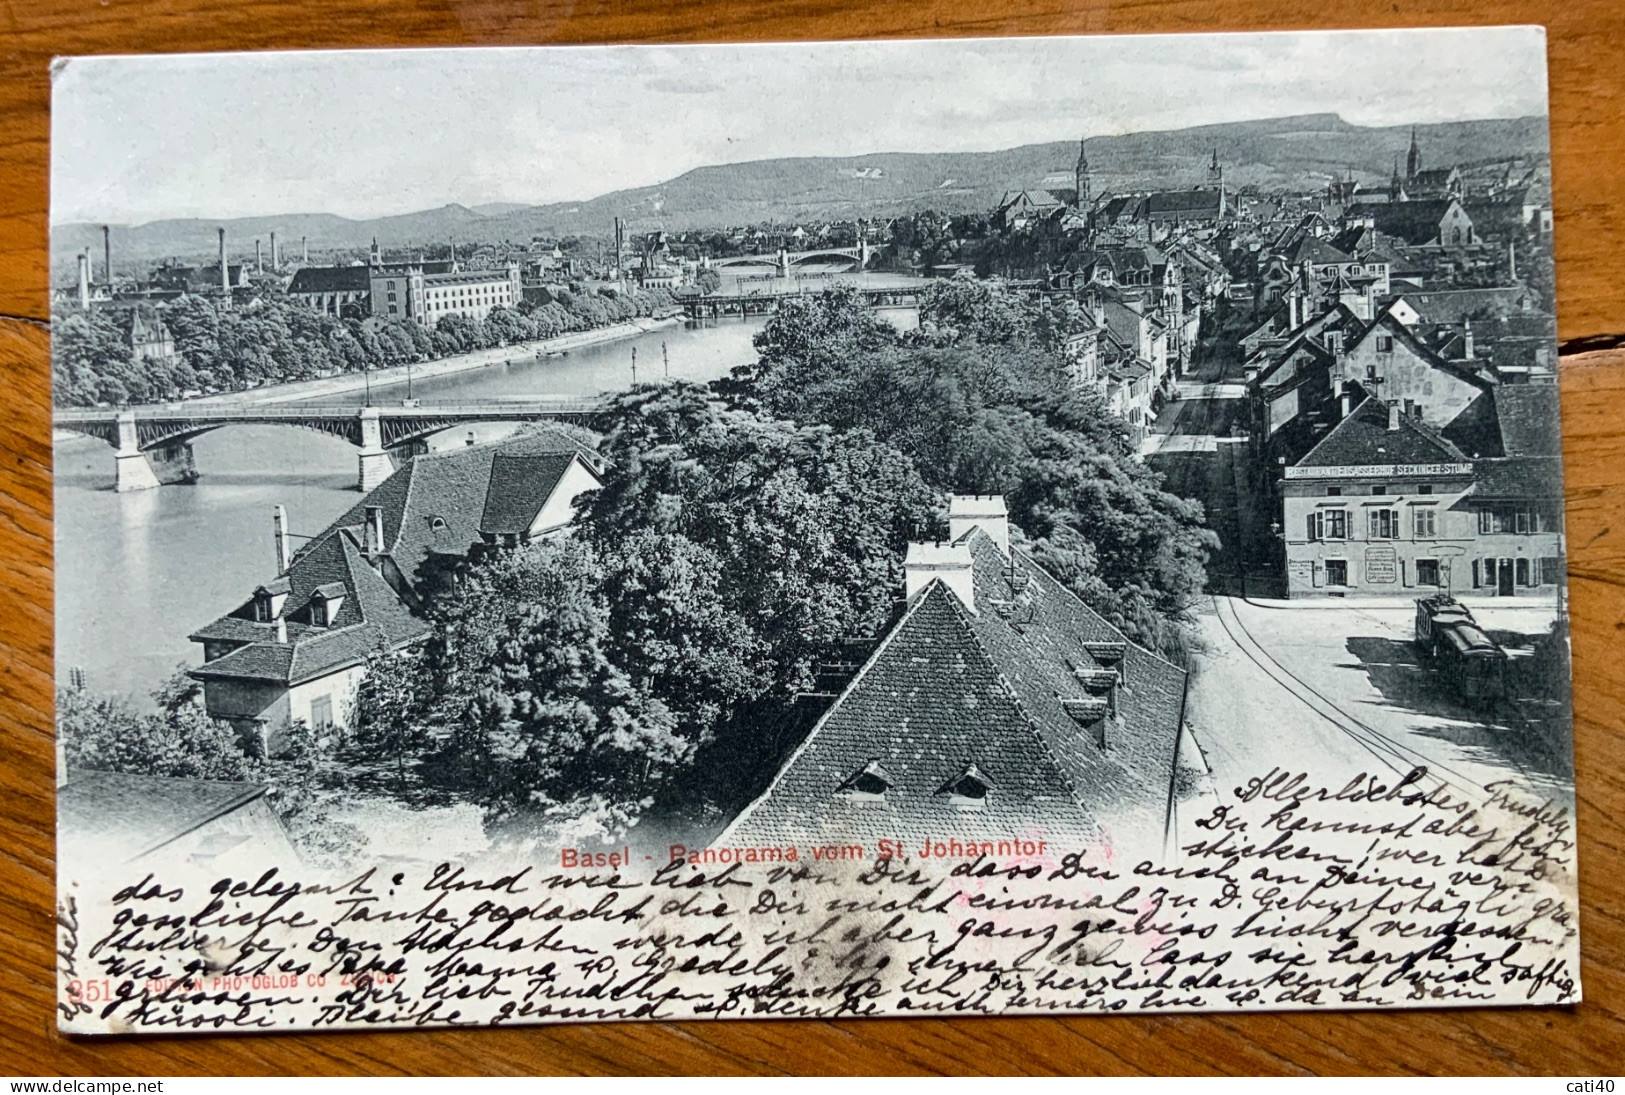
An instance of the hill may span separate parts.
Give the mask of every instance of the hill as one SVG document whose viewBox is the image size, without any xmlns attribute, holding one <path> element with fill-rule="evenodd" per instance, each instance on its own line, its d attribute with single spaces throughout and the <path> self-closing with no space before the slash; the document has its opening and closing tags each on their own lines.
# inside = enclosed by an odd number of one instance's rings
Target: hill
<svg viewBox="0 0 1625 1095">
<path fill-rule="evenodd" d="M 314 250 L 366 247 L 375 235 L 385 247 L 421 246 L 454 237 L 460 242 L 523 242 L 540 233 L 606 236 L 617 214 L 635 231 L 662 227 L 672 231 L 748 223 L 885 217 L 931 207 L 952 213 L 989 209 L 1008 188 L 1069 184 L 1077 153 L 1076 142 L 1051 142 L 984 153 L 878 153 L 866 156 L 774 159 L 699 167 L 655 186 L 613 192 L 586 201 L 532 206 L 496 203 L 471 208 L 457 204 L 403 215 L 357 221 L 322 213 L 218 221 L 170 220 L 113 229 L 116 264 L 173 256 L 203 258 L 213 254 L 216 225 L 225 224 L 234 257 L 252 252 L 251 240 L 276 230 L 287 255 L 295 255 L 302 236 Z M 1300 190 L 1322 186 L 1333 173 L 1353 174 L 1370 184 L 1385 181 L 1410 142 L 1410 127 L 1359 127 L 1330 113 L 1093 138 L 1085 142 L 1095 191 L 1190 186 L 1202 181 L 1216 147 L 1231 186 Z M 1416 127 L 1426 166 L 1547 154 L 1547 124 L 1544 116 L 1435 124 Z M 87 247 L 99 258 L 100 228 L 90 224 L 63 224 L 53 229 L 53 265 L 68 268 L 76 251 Z"/>
</svg>

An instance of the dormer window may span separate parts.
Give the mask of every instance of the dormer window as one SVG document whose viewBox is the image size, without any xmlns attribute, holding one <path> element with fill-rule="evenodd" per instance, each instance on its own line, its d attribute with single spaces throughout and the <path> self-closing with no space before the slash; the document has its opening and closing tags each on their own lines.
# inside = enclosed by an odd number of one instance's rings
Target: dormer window
<svg viewBox="0 0 1625 1095">
<path fill-rule="evenodd" d="M 328 603 L 324 598 L 318 597 L 312 600 L 310 607 L 310 621 L 312 626 L 326 628 L 329 623 Z"/>
<path fill-rule="evenodd" d="M 883 802 L 886 794 L 893 782 L 890 776 L 878 761 L 872 760 L 842 784 L 839 790 L 851 800 L 861 802 Z"/>
<path fill-rule="evenodd" d="M 274 616 L 271 595 L 263 593 L 254 595 L 253 606 L 254 618 L 256 622 L 265 623 L 271 623 Z"/>
<path fill-rule="evenodd" d="M 979 809 L 985 806 L 988 795 L 992 788 L 991 781 L 973 764 L 969 764 L 957 775 L 948 780 L 938 790 L 938 795 L 947 795 L 951 804 L 966 809 Z"/>
</svg>

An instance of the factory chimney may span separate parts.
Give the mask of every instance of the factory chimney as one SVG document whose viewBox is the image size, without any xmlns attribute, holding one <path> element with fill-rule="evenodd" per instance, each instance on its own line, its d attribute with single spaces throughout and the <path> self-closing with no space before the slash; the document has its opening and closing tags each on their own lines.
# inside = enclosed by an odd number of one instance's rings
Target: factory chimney
<svg viewBox="0 0 1625 1095">
<path fill-rule="evenodd" d="M 279 256 L 277 234 L 275 230 L 270 231 L 270 250 L 271 266 L 274 271 L 280 269 L 280 260 Z"/>
<path fill-rule="evenodd" d="M 256 273 L 263 273 L 263 256 L 261 240 L 256 237 L 255 244 L 255 257 Z"/>
<path fill-rule="evenodd" d="M 105 280 L 110 290 L 113 282 L 111 260 L 110 227 L 105 224 L 102 228 L 104 250 Z"/>
<path fill-rule="evenodd" d="M 285 507 L 279 504 L 274 507 L 273 521 L 277 572 L 279 576 L 287 574 L 291 564 L 291 540 Z"/>
<path fill-rule="evenodd" d="M 301 237 L 302 251 L 302 257 L 301 261 L 302 265 L 308 265 L 309 260 L 308 255 L 308 237 Z"/>
<path fill-rule="evenodd" d="M 90 279 L 88 250 L 78 254 L 78 298 L 81 309 L 88 310 L 90 306 Z"/>
<path fill-rule="evenodd" d="M 224 227 L 217 228 L 218 236 L 218 257 L 219 261 L 222 292 L 229 297 L 231 289 L 227 260 L 226 233 Z"/>
</svg>

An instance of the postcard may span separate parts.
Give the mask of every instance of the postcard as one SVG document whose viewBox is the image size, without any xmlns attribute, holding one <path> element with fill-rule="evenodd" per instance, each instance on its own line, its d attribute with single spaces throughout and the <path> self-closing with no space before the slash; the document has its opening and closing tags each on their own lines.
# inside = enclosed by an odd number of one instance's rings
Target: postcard
<svg viewBox="0 0 1625 1095">
<path fill-rule="evenodd" d="M 1570 683 L 1544 33 L 1541 28 L 69 58 L 54 70 L 51 249 L 57 586 L 58 1026 L 76 1035 L 432 1027 L 595 1020 L 1184 1012 L 1566 1004 L 1580 1000 Z"/>
</svg>

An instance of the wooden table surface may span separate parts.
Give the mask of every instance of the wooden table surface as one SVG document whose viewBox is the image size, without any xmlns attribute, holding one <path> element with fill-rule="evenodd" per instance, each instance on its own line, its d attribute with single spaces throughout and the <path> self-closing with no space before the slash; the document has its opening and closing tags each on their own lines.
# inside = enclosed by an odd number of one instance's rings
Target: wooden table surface
<svg viewBox="0 0 1625 1095">
<path fill-rule="evenodd" d="M 1617 1073 L 1625 1056 L 1625 849 L 1621 719 L 1625 697 L 1625 376 L 1625 335 L 1625 127 L 1625 7 L 1616 0 L 1058 0 L 759 0 L 608 3 L 597 0 L 240 0 L 8 0 L 0 6 L 0 360 L 10 401 L 0 442 L 0 918 L 0 1071 L 24 1075 L 127 1075 L 193 1073 L 890 1073 L 1535 1073 L 1589 1076 Z M 681 41 L 1328 28 L 1537 22 L 1548 27 L 1556 230 L 1573 627 L 1584 1003 L 1570 1008 L 1102 1018 L 605 1024 L 485 1031 L 83 1041 L 57 1035 L 52 1012 L 52 573 L 47 309 L 48 65 L 52 55 L 303 47 Z"/>
</svg>

